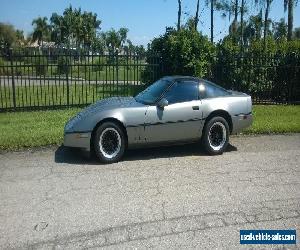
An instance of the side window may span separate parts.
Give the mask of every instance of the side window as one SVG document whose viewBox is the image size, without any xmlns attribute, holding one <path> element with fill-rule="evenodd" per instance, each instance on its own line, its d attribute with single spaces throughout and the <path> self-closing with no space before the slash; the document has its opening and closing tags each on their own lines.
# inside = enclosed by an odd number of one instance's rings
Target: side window
<svg viewBox="0 0 300 250">
<path fill-rule="evenodd" d="M 200 88 L 200 90 L 203 89 L 199 92 L 201 93 L 200 98 L 209 98 L 216 97 L 225 96 L 229 94 L 226 90 L 223 90 L 223 89 L 216 86 L 211 85 L 209 84 L 205 84 L 201 83 Z M 202 90 L 204 89 L 204 91 Z"/>
<path fill-rule="evenodd" d="M 179 103 L 184 102 L 196 100 L 200 99 L 199 98 L 199 94 L 198 83 L 193 81 L 182 81 L 180 82 L 176 82 L 171 88 L 165 95 L 165 98 L 168 100 L 169 104 Z"/>
</svg>

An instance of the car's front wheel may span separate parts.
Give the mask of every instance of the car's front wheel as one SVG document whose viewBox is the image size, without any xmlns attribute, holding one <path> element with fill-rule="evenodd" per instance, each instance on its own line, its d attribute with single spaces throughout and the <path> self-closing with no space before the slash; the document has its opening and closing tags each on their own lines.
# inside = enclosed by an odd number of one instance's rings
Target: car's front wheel
<svg viewBox="0 0 300 250">
<path fill-rule="evenodd" d="M 222 117 L 214 117 L 208 121 L 205 126 L 204 129 L 202 137 L 202 142 L 205 149 L 209 154 L 213 155 L 222 154 L 226 148 L 228 144 L 229 140 L 229 127 L 227 121 Z"/>
<path fill-rule="evenodd" d="M 94 146 L 96 155 L 102 163 L 113 163 L 119 161 L 122 157 L 124 155 L 126 142 L 125 144 L 126 137 L 121 127 L 116 124 L 112 122 L 105 122 L 99 126 L 95 134 L 94 141 Z"/>
</svg>

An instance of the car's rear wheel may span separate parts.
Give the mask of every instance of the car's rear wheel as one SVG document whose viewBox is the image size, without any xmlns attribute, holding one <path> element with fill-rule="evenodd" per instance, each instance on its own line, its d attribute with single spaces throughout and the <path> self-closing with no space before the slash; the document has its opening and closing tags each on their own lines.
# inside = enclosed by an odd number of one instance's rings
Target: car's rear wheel
<svg viewBox="0 0 300 250">
<path fill-rule="evenodd" d="M 101 162 L 106 163 L 113 163 L 119 161 L 122 157 L 124 155 L 126 142 L 125 144 L 126 137 L 121 127 L 116 124 L 112 122 L 105 122 L 98 127 L 94 138 L 94 147 L 96 155 Z"/>
<path fill-rule="evenodd" d="M 205 149 L 209 154 L 213 155 L 222 154 L 226 148 L 228 144 L 229 140 L 229 127 L 227 121 L 222 117 L 214 117 L 208 121 L 205 126 L 204 129 L 202 137 L 202 142 Z"/>
</svg>

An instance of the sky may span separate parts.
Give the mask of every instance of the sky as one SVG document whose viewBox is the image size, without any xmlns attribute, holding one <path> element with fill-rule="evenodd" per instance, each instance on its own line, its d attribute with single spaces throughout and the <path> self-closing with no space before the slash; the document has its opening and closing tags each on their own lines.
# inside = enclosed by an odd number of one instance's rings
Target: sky
<svg viewBox="0 0 300 250">
<path fill-rule="evenodd" d="M 0 22 L 10 23 L 18 29 L 24 30 L 25 34 L 29 34 L 33 29 L 31 23 L 33 19 L 39 16 L 45 16 L 49 18 L 53 12 L 62 14 L 65 8 L 71 4 L 74 8 L 81 7 L 82 10 L 91 11 L 97 14 L 99 18 L 102 22 L 100 27 L 102 31 L 106 31 L 112 28 L 117 29 L 121 27 L 126 27 L 129 29 L 128 38 L 132 40 L 134 44 L 139 44 L 146 45 L 154 38 L 164 33 L 166 26 L 176 26 L 177 18 L 177 0 L 73 0 L 75 1 L 66 0 L 0 0 Z M 214 20 L 215 23 L 214 36 L 215 41 L 222 39 L 228 32 L 228 28 L 233 19 L 225 18 L 221 17 L 221 13 L 216 12 Z M 206 0 L 200 0 L 200 22 L 197 28 L 204 34 L 210 37 L 210 11 L 205 5 Z M 287 13 L 284 13 L 283 6 L 283 0 L 273 0 L 271 7 L 270 17 L 274 20 L 278 20 L 283 17 L 287 22 Z M 182 16 L 182 22 L 186 21 L 189 15 L 194 15 L 196 7 L 196 0 L 182 0 L 183 13 Z M 300 2 L 294 10 L 294 27 L 300 27 Z M 248 15 L 257 13 L 259 8 L 252 4 Z"/>
</svg>

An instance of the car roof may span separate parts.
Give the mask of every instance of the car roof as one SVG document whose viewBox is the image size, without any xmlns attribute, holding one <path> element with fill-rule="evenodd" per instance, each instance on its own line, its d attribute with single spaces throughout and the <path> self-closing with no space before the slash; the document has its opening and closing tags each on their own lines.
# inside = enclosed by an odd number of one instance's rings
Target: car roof
<svg viewBox="0 0 300 250">
<path fill-rule="evenodd" d="M 166 76 L 162 78 L 170 81 L 173 81 L 188 80 L 197 81 L 197 82 L 201 81 L 201 79 L 196 77 L 188 76 L 174 75 L 176 76 Z"/>
<path fill-rule="evenodd" d="M 223 90 L 227 91 L 226 89 L 218 85 L 211 81 L 196 77 L 191 76 L 187 76 L 176 75 L 172 76 L 166 76 L 161 79 L 164 79 L 172 82 L 185 80 L 190 81 L 194 81 L 202 84 L 209 85 L 219 88 L 223 89 Z"/>
</svg>

